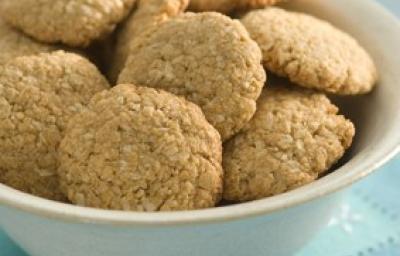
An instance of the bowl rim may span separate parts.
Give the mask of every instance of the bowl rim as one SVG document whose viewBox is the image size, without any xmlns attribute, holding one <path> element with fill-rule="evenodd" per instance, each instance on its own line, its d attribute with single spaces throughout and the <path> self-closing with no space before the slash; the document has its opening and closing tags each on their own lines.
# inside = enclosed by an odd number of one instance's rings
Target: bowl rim
<svg viewBox="0 0 400 256">
<path fill-rule="evenodd" d="M 400 135 L 392 144 L 383 151 L 375 154 L 373 158 L 377 160 L 368 164 L 367 166 L 361 165 L 356 167 L 352 167 L 355 171 L 344 172 L 339 175 L 331 174 L 315 182 L 292 191 L 272 197 L 234 205 L 207 209 L 175 212 L 158 212 L 150 213 L 115 211 L 90 208 L 61 203 L 37 197 L 14 189 L 4 185 L 0 184 L 0 207 L 9 207 L 21 210 L 41 217 L 68 222 L 81 223 L 106 224 L 116 226 L 170 226 L 206 223 L 222 222 L 253 217 L 267 214 L 315 200 L 344 188 L 361 179 L 376 170 L 400 152 Z M 358 4 L 367 5 L 374 12 L 376 16 L 384 16 L 385 19 L 397 25 L 400 32 L 400 24 L 398 20 L 382 6 L 374 1 L 355 0 Z M 348 168 L 348 163 L 336 170 L 342 170 Z M 400 114 L 397 118 L 397 126 L 400 127 Z"/>
</svg>

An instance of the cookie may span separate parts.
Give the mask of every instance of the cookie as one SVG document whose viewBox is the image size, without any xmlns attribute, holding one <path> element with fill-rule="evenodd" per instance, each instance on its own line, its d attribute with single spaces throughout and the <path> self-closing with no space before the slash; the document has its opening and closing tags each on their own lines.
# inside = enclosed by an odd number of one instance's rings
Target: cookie
<svg viewBox="0 0 400 256">
<path fill-rule="evenodd" d="M 81 111 L 89 101 L 94 94 L 109 87 L 108 83 L 93 64 L 78 55 L 58 51 L 53 53 L 27 57 L 20 57 L 10 61 L 5 65 L 0 67 L 0 182 L 26 192 L 53 200 L 66 200 L 59 187 L 56 171 L 58 165 L 57 156 L 57 149 L 63 136 L 64 130 L 71 116 Z"/>
<path fill-rule="evenodd" d="M 282 193 L 314 181 L 342 157 L 346 149 L 350 147 L 355 131 L 352 122 L 337 114 L 339 109 L 332 104 L 325 95 L 309 91 L 300 91 L 283 88 L 270 88 L 264 91 L 258 102 L 256 114 L 250 122 L 246 125 L 242 131 L 225 145 L 223 157 L 223 167 L 225 172 L 224 185 L 224 199 L 232 201 L 245 201 L 258 199 Z"/>
<path fill-rule="evenodd" d="M 0 13 L 6 21 L 38 40 L 49 43 L 56 43 L 60 42 L 70 46 L 79 46 L 83 47 L 87 46 L 94 40 L 102 37 L 112 31 L 117 23 L 119 22 L 127 15 L 134 4 L 135 0 L 32 0 L 1 0 L 0 5 Z"/>
<path fill-rule="evenodd" d="M 196 209 L 214 206 L 219 201 L 222 192 L 223 174 L 221 164 L 222 148 L 219 134 L 206 120 L 200 109 L 195 105 L 181 98 L 161 90 L 131 85 L 119 85 L 110 90 L 99 93 L 92 100 L 87 110 L 73 117 L 67 129 L 66 135 L 60 146 L 60 163 L 59 174 L 62 187 L 72 202 L 79 205 L 108 209 L 140 211 L 163 211 Z"/>
<path fill-rule="evenodd" d="M 118 32 L 116 45 L 111 67 L 109 70 L 109 79 L 114 82 L 117 81 L 119 74 L 123 68 L 127 57 L 129 54 L 129 47 L 132 40 L 143 32 L 149 27 L 157 25 L 165 21 L 170 18 L 177 16 L 185 10 L 188 4 L 188 0 L 139 0 L 138 6 L 136 10 L 125 22 Z"/>
<path fill-rule="evenodd" d="M 12 28 L 0 19 L 0 66 L 17 57 L 37 54 L 42 53 L 51 52 L 58 49 L 57 47 L 37 42 L 18 31 Z"/>
<path fill-rule="evenodd" d="M 150 29 L 132 42 L 130 53 L 125 67 L 119 77 L 118 83 L 131 83 L 163 89 L 186 98 L 201 107 L 207 119 L 220 133 L 224 141 L 239 131 L 252 117 L 256 109 L 256 100 L 259 96 L 266 79 L 265 72 L 261 64 L 261 52 L 257 45 L 249 36 L 247 32 L 239 22 L 217 13 L 185 13 L 167 21 L 156 27 Z"/>
<path fill-rule="evenodd" d="M 346 95 L 367 93 L 372 90 L 377 80 L 377 71 L 373 61 L 368 54 L 355 39 L 326 22 L 305 14 L 290 12 L 274 7 L 253 11 L 244 16 L 241 20 L 254 40 L 258 43 L 263 53 L 263 63 L 268 70 L 280 76 L 287 77 L 293 82 L 304 87 L 318 89 L 330 93 Z"/>
<path fill-rule="evenodd" d="M 189 10 L 197 12 L 214 11 L 223 13 L 227 14 L 231 13 L 235 11 L 239 11 L 258 8 L 274 5 L 284 0 L 191 0 L 190 3 Z"/>
</svg>

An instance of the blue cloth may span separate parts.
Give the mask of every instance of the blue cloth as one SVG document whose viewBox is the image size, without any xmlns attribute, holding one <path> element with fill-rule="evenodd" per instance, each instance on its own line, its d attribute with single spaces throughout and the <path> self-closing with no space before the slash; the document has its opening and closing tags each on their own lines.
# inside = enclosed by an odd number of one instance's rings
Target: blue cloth
<svg viewBox="0 0 400 256">
<path fill-rule="evenodd" d="M 296 256 L 400 256 L 400 199 L 400 156 L 399 156 L 379 171 L 355 185 L 349 191 L 345 201 L 341 208 L 341 213 L 334 217 L 326 228 L 320 232 L 320 234 Z M 4 233 L 0 231 L 0 256 L 26 256 Z M 378 0 L 394 13 L 400 17 L 400 0 Z"/>
<path fill-rule="evenodd" d="M 345 201 L 341 206 L 340 213 L 332 219 L 327 227 L 300 253 L 295 256 L 312 256 L 316 255 L 327 256 L 400 256 L 400 182 L 400 155 L 397 158 L 383 168 L 364 180 L 353 186 L 349 191 Z"/>
<path fill-rule="evenodd" d="M 0 255 L 3 256 L 25 256 L 27 255 L 23 253 L 6 235 L 0 231 Z"/>
</svg>

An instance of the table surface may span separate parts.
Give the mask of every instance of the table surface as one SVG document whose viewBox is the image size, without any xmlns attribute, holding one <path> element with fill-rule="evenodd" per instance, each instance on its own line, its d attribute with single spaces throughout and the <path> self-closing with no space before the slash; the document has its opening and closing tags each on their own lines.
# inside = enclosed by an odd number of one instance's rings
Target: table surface
<svg viewBox="0 0 400 256">
<path fill-rule="evenodd" d="M 331 220 L 328 226 L 312 241 L 300 252 L 295 256 L 331 256 L 400 256 L 400 202 L 398 199 L 400 196 L 400 187 L 398 182 L 400 179 L 400 156 L 399 156 L 379 171 L 354 186 L 349 191 L 345 201 L 341 207 L 341 212 Z M 1 256 L 28 256 L 20 250 L 0 229 L 0 252 Z M 400 17 L 400 0 L 377 0 L 399 17 Z"/>
</svg>

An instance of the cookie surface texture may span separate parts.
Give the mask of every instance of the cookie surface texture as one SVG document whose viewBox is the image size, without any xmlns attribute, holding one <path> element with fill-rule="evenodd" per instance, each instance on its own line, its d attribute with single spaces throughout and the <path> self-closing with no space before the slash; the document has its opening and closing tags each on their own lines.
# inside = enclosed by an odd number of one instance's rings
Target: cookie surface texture
<svg viewBox="0 0 400 256">
<path fill-rule="evenodd" d="M 57 150 L 67 124 L 71 116 L 81 111 L 89 101 L 94 94 L 108 88 L 108 83 L 93 64 L 78 55 L 58 51 L 50 54 L 41 54 L 36 56 L 16 58 L 0 68 L 0 182 L 15 188 L 39 196 L 55 200 L 61 200 L 65 199 L 59 187 L 56 169 L 58 165 L 57 156 Z"/>
<path fill-rule="evenodd" d="M 55 46 L 49 45 L 37 42 L 20 32 L 6 24 L 3 20 L 0 19 L 0 66 L 15 58 L 30 55 L 49 52 L 56 50 L 58 48 Z"/>
<path fill-rule="evenodd" d="M 329 93 L 349 95 L 366 93 L 372 90 L 377 80 L 377 71 L 373 61 L 368 54 L 355 39 L 326 22 L 305 14 L 290 12 L 274 7 L 253 11 L 244 16 L 241 20 L 254 40 L 258 43 L 263 53 L 263 63 L 268 70 L 280 76 L 287 77 L 293 82 L 304 87 L 318 89 Z"/>
<path fill-rule="evenodd" d="M 338 108 L 332 104 L 324 94 L 283 88 L 267 88 L 259 99 L 257 112 L 253 118 L 238 135 L 228 142 L 224 148 L 223 167 L 225 172 L 224 189 L 224 199 L 234 201 L 245 201 L 258 199 L 282 193 L 314 181 L 342 157 L 346 149 L 351 145 L 355 130 L 352 122 L 337 114 Z"/>
<path fill-rule="evenodd" d="M 134 4 L 136 0 L 17 0 L 2 0 L 0 3 L 0 12 L 3 18 L 9 23 L 23 31 L 34 38 L 43 42 L 52 43 L 56 43 L 60 42 L 70 46 L 87 46 L 94 40 L 102 37 L 112 31 L 117 23 L 121 21 L 129 12 Z"/>
<path fill-rule="evenodd" d="M 204 13 L 198 14 L 186 13 L 169 20 L 148 31 L 132 43 L 129 57 L 125 67 L 119 77 L 119 83 L 131 83 L 163 89 L 172 93 L 182 96 L 201 107 L 207 119 L 220 133 L 224 141 L 238 132 L 253 115 L 256 109 L 256 100 L 259 96 L 266 79 L 266 75 L 261 63 L 261 52 L 257 45 L 249 36 L 247 32 L 239 22 L 217 13 Z"/>
<path fill-rule="evenodd" d="M 228 14 L 234 11 L 240 11 L 257 8 L 260 8 L 277 4 L 283 0 L 191 0 L 190 3 L 189 10 L 199 12 L 210 11 L 214 11 L 223 13 Z"/>
<path fill-rule="evenodd" d="M 60 146 L 60 159 L 61 165 L 59 171 L 62 186 L 71 201 L 75 204 L 99 208 L 138 211 L 163 211 L 196 209 L 214 206 L 220 199 L 222 191 L 221 142 L 219 134 L 206 120 L 198 107 L 182 98 L 163 91 L 145 87 L 137 87 L 133 85 L 119 85 L 110 90 L 99 93 L 92 100 L 88 109 L 75 116 L 69 124 L 66 135 Z"/>
<path fill-rule="evenodd" d="M 139 0 L 138 5 L 136 9 L 127 20 L 126 20 L 117 33 L 117 38 L 114 55 L 112 59 L 112 63 L 108 73 L 109 79 L 114 82 L 117 81 L 119 74 L 125 65 L 126 59 L 129 55 L 130 45 L 133 39 L 139 36 L 150 27 L 158 25 L 165 21 L 182 13 L 187 8 L 188 0 Z"/>
</svg>

